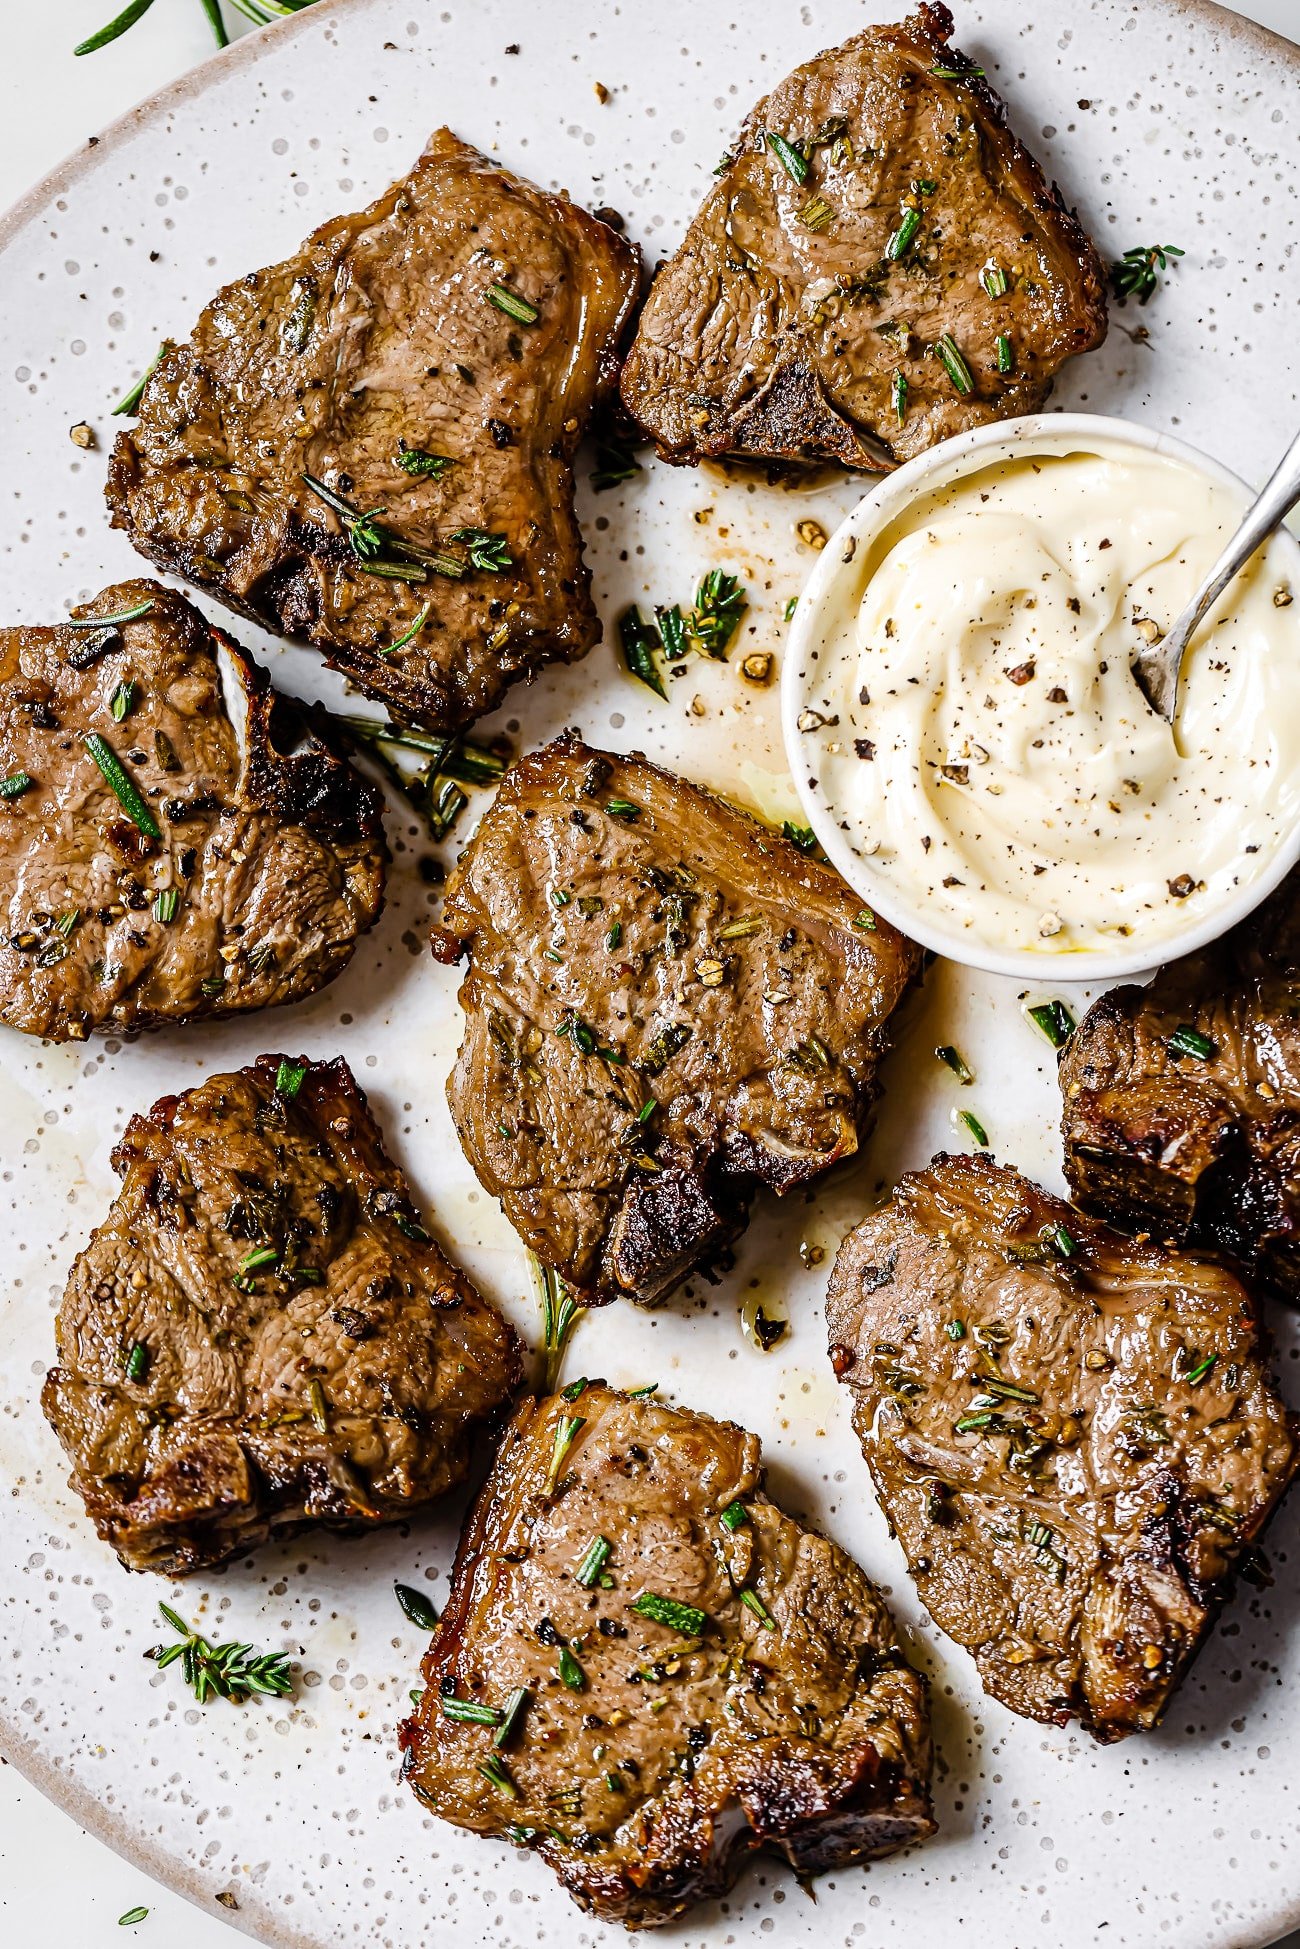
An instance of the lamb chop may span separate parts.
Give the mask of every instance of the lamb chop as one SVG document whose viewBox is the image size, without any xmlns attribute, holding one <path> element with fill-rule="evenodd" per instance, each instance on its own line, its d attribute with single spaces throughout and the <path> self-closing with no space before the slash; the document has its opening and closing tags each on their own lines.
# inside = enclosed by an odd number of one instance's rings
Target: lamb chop
<svg viewBox="0 0 1300 1949">
<path fill-rule="evenodd" d="M 596 752 L 569 733 L 512 768 L 451 878 L 435 954 L 470 958 L 461 993 L 467 1029 L 448 1093 L 461 1142 L 479 1177 L 535 1254 L 595 1304 L 621 1294 L 652 1304 L 739 1234 L 757 1185 L 782 1193 L 804 1186 L 859 1147 L 890 1015 L 919 965 L 919 951 L 868 910 L 834 872 L 727 803 L 641 759 Z"/>
<path fill-rule="evenodd" d="M 271 686 L 263 672 L 178 595 L 150 581 L 108 587 L 64 625 L 0 630 L 0 897 L 6 922 L 0 940 L 0 1022 L 53 1040 L 84 1039 L 91 1031 L 132 1029 L 261 1007 L 310 995 L 339 973 L 382 906 L 387 859 L 380 794 Z"/>
<path fill-rule="evenodd" d="M 879 1858 L 932 1833 L 926 1682 L 907 1665 L 883 1601 L 855 1563 L 833 1543 L 786 1516 L 764 1493 L 758 1438 L 735 1426 L 592 1383 L 520 1407 L 462 1537 L 449 1602 L 423 1664 L 426 1691 L 402 1734 L 405 1777 L 426 1807 L 457 1825 L 538 1851 L 582 1908 L 634 1928 L 668 1922 L 700 1899 L 726 1891 L 757 1848 L 778 1851 L 802 1876 Z"/>
<path fill-rule="evenodd" d="M 1300 1465 L 1300 1420 L 1283 1405 L 1267 1374 L 1254 1302 L 1232 1274 L 1212 1261 L 1129 1240 L 983 1157 L 937 1157 L 928 1170 L 903 1177 L 889 1206 L 848 1234 L 836 1262 L 827 1305 L 832 1364 L 852 1394 L 854 1422 L 880 1498 L 935 1622 L 972 1653 L 987 1691 L 1028 1718 L 1061 1725 L 1076 1714 L 1098 1741 L 1109 1742 L 1158 1722 L 1231 1586 L 1233 1574 Z"/>
<path fill-rule="evenodd" d="M 72 1481 L 98 1531 L 128 1568 L 181 1575 L 316 1523 L 359 1529 L 406 1518 L 465 1478 L 472 1434 L 501 1410 L 521 1378 L 520 1352 L 512 1330 L 432 1241 L 413 1209 L 405 1177 L 386 1155 L 376 1121 L 345 1063 L 263 1056 L 251 1068 L 215 1077 L 131 1120 L 112 1158 L 124 1184 L 108 1216 L 74 1264 L 57 1322 L 59 1364 L 47 1376 L 41 1404 L 73 1464 Z"/>
<path fill-rule="evenodd" d="M 1036 162 L 1006 126 L 1004 107 L 977 67 L 949 46 L 953 16 L 936 0 L 895 26 L 873 27 L 795 70 L 752 110 L 677 252 L 655 281 L 621 378 L 622 403 L 669 461 L 689 463 L 720 456 L 877 469 L 909 458 L 965 428 L 1037 410 L 1063 361 L 1102 342 L 1107 321 L 1104 273 L 1095 248 Z"/>
<path fill-rule="evenodd" d="M 1126 1228 L 1147 1230 L 1166 1240 L 1227 1253 L 1241 1264 L 1249 1278 L 1295 1303 L 1300 1299 L 1300 882 L 1293 877 L 1255 915 L 1206 951 L 1162 969 L 1148 987 L 1119 987 L 1096 1001 L 1064 1052 L 1060 1072 L 1067 1177 L 1079 1201 Z"/>
<path fill-rule="evenodd" d="M 228 285 L 202 315 L 188 344 L 168 348 L 145 385 L 137 428 L 117 440 L 107 483 L 113 520 L 150 559 L 207 589 L 236 611 L 315 648 L 372 696 L 435 732 L 462 729 L 498 703 L 510 683 L 549 662 L 578 659 L 600 638 L 573 507 L 573 456 L 598 394 L 613 381 L 616 346 L 637 289 L 637 256 L 617 233 L 570 202 L 520 179 L 441 129 L 411 172 L 362 212 L 326 223 L 287 261 Z"/>
</svg>

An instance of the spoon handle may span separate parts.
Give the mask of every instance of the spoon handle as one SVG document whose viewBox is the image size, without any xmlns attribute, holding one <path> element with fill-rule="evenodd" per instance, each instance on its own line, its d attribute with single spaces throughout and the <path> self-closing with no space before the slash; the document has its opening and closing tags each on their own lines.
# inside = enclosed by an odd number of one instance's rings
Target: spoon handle
<svg viewBox="0 0 1300 1949">
<path fill-rule="evenodd" d="M 1187 641 L 1229 583 L 1300 499 L 1300 434 L 1297 434 L 1244 520 L 1203 582 L 1187 614 L 1188 619 L 1182 640 Z"/>
</svg>

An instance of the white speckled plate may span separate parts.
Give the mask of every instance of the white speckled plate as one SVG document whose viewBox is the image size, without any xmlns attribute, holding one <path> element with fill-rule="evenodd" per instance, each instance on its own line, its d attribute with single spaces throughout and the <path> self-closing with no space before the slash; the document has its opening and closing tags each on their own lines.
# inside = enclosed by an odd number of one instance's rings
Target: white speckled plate
<svg viewBox="0 0 1300 1949">
<path fill-rule="evenodd" d="M 36 1401 L 66 1267 L 113 1195 L 109 1148 L 127 1115 L 204 1074 L 278 1045 L 349 1056 L 425 1202 L 483 1284 L 529 1332 L 535 1315 L 522 1253 L 458 1155 L 442 1093 L 458 1032 L 454 972 L 435 967 L 422 946 L 433 897 L 416 870 L 420 835 L 398 814 L 392 903 L 351 970 L 319 999 L 259 1021 L 55 1050 L 6 1035 L 0 1048 L 4 1253 L 0 1475 L 7 1493 L 0 1567 L 0 1744 L 45 1791 L 150 1872 L 274 1944 L 604 1944 L 623 1939 L 580 1916 L 536 1861 L 433 1822 L 396 1783 L 395 1730 L 423 1647 L 391 1597 L 394 1575 L 444 1594 L 459 1509 L 364 1542 L 304 1539 L 177 1590 L 123 1572 L 82 1518 Z M 939 1837 L 906 1858 L 822 1880 L 815 1909 L 780 1866 L 758 1863 L 726 1902 L 695 1911 L 667 1940 L 702 1945 L 909 1943 L 1260 1945 L 1300 1918 L 1296 1751 L 1300 1749 L 1299 1504 L 1271 1532 L 1275 1584 L 1234 1604 L 1160 1731 L 1110 1750 L 1020 1721 L 982 1697 L 970 1663 L 928 1625 L 874 1503 L 824 1352 L 819 1306 L 830 1255 L 883 1183 L 951 1138 L 957 1085 L 930 1052 L 954 1040 L 978 1072 L 963 1100 L 980 1113 L 1001 1156 L 1058 1183 L 1053 1062 L 1022 1017 L 1015 986 L 938 967 L 907 1021 L 870 1154 L 813 1199 L 759 1212 L 731 1276 L 651 1315 L 616 1306 L 582 1324 L 573 1365 L 740 1418 L 763 1435 L 776 1494 L 844 1540 L 886 1588 L 934 1687 Z M 608 4 L 606 0 L 323 0 L 307 15 L 235 49 L 131 115 L 37 190 L 0 230 L 0 617 L 39 621 L 135 567 L 127 542 L 107 530 L 100 495 L 109 405 L 165 332 L 179 337 L 219 282 L 284 254 L 317 221 L 363 202 L 409 164 L 439 121 L 545 182 L 622 210 L 651 260 L 672 248 L 739 116 L 791 64 L 893 9 L 886 4 Z M 982 61 L 1108 255 L 1136 241 L 1180 243 L 1188 255 L 1148 310 L 1120 312 L 1105 351 L 1069 369 L 1058 403 L 1151 419 L 1259 478 L 1294 424 L 1297 50 L 1211 6 L 1168 0 L 983 0 L 961 7 L 960 44 Z M 736 569 L 751 590 L 747 643 L 780 650 L 783 608 L 812 560 L 793 532 L 805 515 L 833 527 L 857 492 L 847 481 L 798 489 L 652 466 L 625 489 L 583 501 L 597 596 L 607 620 L 629 599 L 685 600 L 705 567 Z M 509 704 L 500 719 L 530 745 L 572 721 L 598 741 L 634 745 L 773 811 L 786 806 L 774 691 L 747 691 L 730 668 L 691 664 L 664 706 L 621 674 L 608 646 Z M 295 1649 L 302 1675 L 294 1704 L 197 1710 L 176 1675 L 146 1664 L 160 1594 L 224 1635 Z M 243 632 L 287 687 L 337 700 L 340 688 L 311 659 Z M 766 1357 L 740 1334 L 740 1303 L 756 1290 L 791 1316 L 791 1333 Z M 1277 1319 L 1284 1384 L 1300 1396 L 1295 1324 Z M 66 429 L 88 417 L 102 451 L 79 453 Z"/>
</svg>

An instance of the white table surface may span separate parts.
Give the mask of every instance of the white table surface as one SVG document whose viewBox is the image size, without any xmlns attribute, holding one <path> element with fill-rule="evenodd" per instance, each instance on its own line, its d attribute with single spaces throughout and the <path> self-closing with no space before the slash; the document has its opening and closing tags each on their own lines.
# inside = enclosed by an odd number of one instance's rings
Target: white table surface
<svg viewBox="0 0 1300 1949">
<path fill-rule="evenodd" d="M 158 0 L 149 15 L 118 43 L 88 58 L 73 60 L 71 47 L 117 12 L 124 0 L 0 0 L 3 23 L 0 65 L 0 210 L 104 123 L 207 56 L 213 45 L 198 0 Z M 0 1943 L 47 1949 L 87 1949 L 132 1941 L 192 1949 L 234 1949 L 235 1938 L 220 1914 L 205 1915 L 186 1901 L 159 1888 L 44 1800 L 0 1757 Z M 1300 41 L 1300 0 L 1242 0 L 1236 10 Z M 148 1908 L 147 1920 L 128 1931 L 118 1929 L 118 1918 L 138 1905 Z M 1299 1932 L 1277 1949 L 1300 1949 Z"/>
</svg>

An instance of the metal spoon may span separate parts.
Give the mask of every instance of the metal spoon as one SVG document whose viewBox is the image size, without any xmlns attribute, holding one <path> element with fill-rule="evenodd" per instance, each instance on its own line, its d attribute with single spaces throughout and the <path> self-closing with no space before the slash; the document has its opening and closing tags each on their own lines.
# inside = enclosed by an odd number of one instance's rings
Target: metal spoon
<svg viewBox="0 0 1300 1949">
<path fill-rule="evenodd" d="M 1167 634 L 1137 655 L 1130 668 L 1153 709 L 1172 723 L 1175 717 L 1181 668 L 1190 639 L 1225 588 L 1300 499 L 1300 435 L 1297 436 L 1194 597 Z"/>
</svg>

